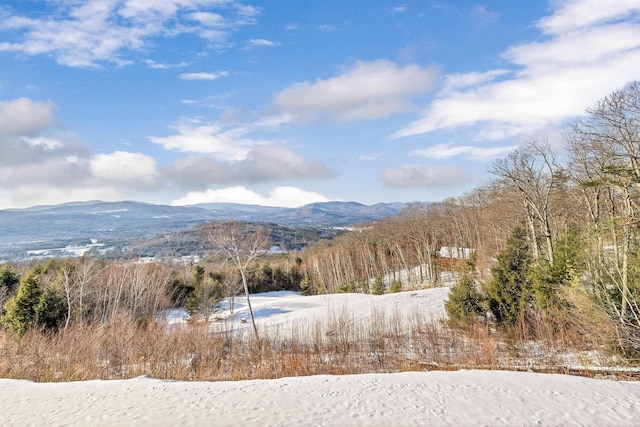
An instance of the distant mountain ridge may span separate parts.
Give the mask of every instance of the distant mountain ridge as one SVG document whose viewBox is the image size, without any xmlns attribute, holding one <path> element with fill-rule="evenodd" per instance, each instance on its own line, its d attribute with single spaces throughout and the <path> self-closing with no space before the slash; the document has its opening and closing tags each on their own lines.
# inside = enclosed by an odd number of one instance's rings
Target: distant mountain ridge
<svg viewBox="0 0 640 427">
<path fill-rule="evenodd" d="M 0 210 L 0 259 L 11 259 L 28 250 L 80 243 L 92 239 L 121 245 L 165 233 L 189 229 L 213 220 L 236 220 L 250 222 L 265 222 L 288 226 L 342 227 L 373 221 L 396 214 L 404 208 L 404 203 L 381 203 L 369 206 L 354 202 L 329 202 L 315 203 L 296 208 L 286 208 L 226 203 L 217 203 L 182 206 L 159 205 L 133 201 L 106 202 L 100 201 L 86 201 L 47 206 L 36 206 L 28 208 Z"/>
</svg>

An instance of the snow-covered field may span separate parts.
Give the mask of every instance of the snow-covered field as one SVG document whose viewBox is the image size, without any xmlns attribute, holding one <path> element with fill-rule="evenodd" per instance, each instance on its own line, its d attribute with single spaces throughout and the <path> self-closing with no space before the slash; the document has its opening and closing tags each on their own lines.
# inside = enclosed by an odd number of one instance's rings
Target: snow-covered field
<svg viewBox="0 0 640 427">
<path fill-rule="evenodd" d="M 625 426 L 640 425 L 640 382 L 619 382 L 561 375 L 470 370 L 453 372 L 416 372 L 338 376 L 317 376 L 231 382 L 188 382 L 164 381 L 145 377 L 129 380 L 93 381 L 66 383 L 41 383 L 0 379 L 0 425 L 288 425 L 374 425 L 572 425 Z M 444 316 L 443 304 L 448 292 L 447 287 L 379 296 L 344 294 L 303 297 L 291 292 L 277 292 L 253 296 L 252 303 L 261 334 L 288 332 L 295 324 L 310 323 L 342 310 L 362 322 L 370 321 L 374 312 L 399 313 L 421 312 L 428 318 L 437 319 Z M 224 306 L 218 315 L 222 320 L 212 321 L 212 330 L 221 327 L 249 331 L 244 298 L 237 298 L 235 314 L 231 315 Z"/>
<path fill-rule="evenodd" d="M 263 333 L 289 336 L 293 328 L 304 329 L 319 322 L 323 322 L 332 316 L 346 315 L 355 323 L 369 323 L 374 313 L 383 311 L 387 317 L 396 315 L 405 318 L 419 311 L 428 320 L 437 320 L 445 317 L 444 302 L 447 298 L 449 287 L 436 288 L 382 295 L 357 294 L 353 293 L 306 296 L 302 296 L 295 292 L 283 291 L 252 295 L 251 302 L 257 327 Z M 245 296 L 240 296 L 236 298 L 234 314 L 230 314 L 228 302 L 223 301 L 220 311 L 213 316 L 220 320 L 212 322 L 211 329 L 215 331 L 225 329 L 242 330 L 251 328 Z"/>
</svg>

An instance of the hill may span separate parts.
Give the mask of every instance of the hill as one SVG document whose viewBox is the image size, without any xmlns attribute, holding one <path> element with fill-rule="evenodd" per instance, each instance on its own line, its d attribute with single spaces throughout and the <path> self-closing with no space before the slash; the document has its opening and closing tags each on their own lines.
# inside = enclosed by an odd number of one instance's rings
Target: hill
<svg viewBox="0 0 640 427">
<path fill-rule="evenodd" d="M 288 227 L 297 227 L 301 226 L 317 228 L 345 227 L 368 221 L 373 221 L 396 214 L 403 208 L 404 204 L 379 204 L 368 206 L 353 202 L 338 202 L 316 203 L 297 208 L 283 208 L 223 203 L 188 206 L 170 206 L 128 201 L 113 202 L 89 201 L 47 206 L 37 206 L 24 209 L 14 209 L 0 210 L 0 260 L 22 259 L 37 256 L 64 256 L 75 255 L 90 250 L 121 252 L 139 244 L 146 247 L 144 243 L 162 236 L 164 241 L 181 240 L 180 234 L 173 233 L 191 230 L 212 220 L 236 220 L 248 222 L 266 222 Z"/>
</svg>

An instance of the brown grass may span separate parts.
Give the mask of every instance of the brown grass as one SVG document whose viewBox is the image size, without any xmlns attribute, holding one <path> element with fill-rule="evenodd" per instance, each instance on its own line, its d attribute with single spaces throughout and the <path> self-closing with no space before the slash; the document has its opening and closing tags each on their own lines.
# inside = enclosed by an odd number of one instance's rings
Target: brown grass
<svg viewBox="0 0 640 427">
<path fill-rule="evenodd" d="M 128 316 L 116 316 L 107 323 L 90 326 L 72 326 L 66 332 L 50 335 L 32 331 L 20 340 L 5 336 L 0 341 L 0 377 L 26 379 L 37 381 L 71 381 L 95 379 L 122 379 L 144 375 L 164 379 L 217 381 L 325 374 L 343 374 L 393 372 L 413 370 L 451 370 L 465 368 L 530 370 L 548 372 L 570 372 L 570 363 L 611 364 L 609 359 L 594 360 L 593 354 L 580 358 L 584 337 L 563 332 L 556 337 L 547 331 L 545 336 L 506 337 L 484 324 L 476 324 L 463 331 L 450 329 L 437 320 L 428 319 L 419 311 L 403 313 L 399 309 L 389 312 L 375 306 L 367 320 L 359 319 L 345 308 L 329 311 L 324 319 L 313 322 L 300 322 L 287 328 L 263 328 L 259 343 L 248 330 L 235 330 L 196 323 L 170 329 L 163 323 L 140 324 Z M 583 348 L 598 348 L 598 343 L 591 342 Z M 566 359 L 567 354 L 572 356 L 571 363 Z"/>
</svg>

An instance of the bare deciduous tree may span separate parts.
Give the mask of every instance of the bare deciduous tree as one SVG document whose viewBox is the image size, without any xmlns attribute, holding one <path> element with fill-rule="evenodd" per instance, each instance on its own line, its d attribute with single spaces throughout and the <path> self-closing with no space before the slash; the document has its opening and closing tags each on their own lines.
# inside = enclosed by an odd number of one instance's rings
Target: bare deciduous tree
<svg viewBox="0 0 640 427">
<path fill-rule="evenodd" d="M 620 318 L 625 319 L 630 302 L 629 281 L 629 256 L 632 242 L 638 223 L 640 188 L 640 82 L 634 82 L 625 88 L 614 92 L 604 98 L 587 110 L 588 115 L 585 119 L 575 122 L 571 129 L 569 141 L 574 161 L 578 159 L 584 173 L 580 182 L 584 187 L 605 188 L 614 191 L 616 196 L 622 201 L 622 216 L 621 220 L 622 242 L 618 245 L 615 230 L 612 234 L 616 253 L 620 252 L 619 281 L 622 297 Z M 640 314 L 634 312 L 636 322 L 640 325 Z M 601 192 L 592 192 L 592 196 L 597 197 Z M 615 208 L 615 200 L 611 207 Z"/>
<path fill-rule="evenodd" d="M 526 209 L 529 232 L 532 243 L 533 254 L 536 261 L 540 258 L 537 241 L 537 223 L 542 232 L 546 245 L 547 259 L 553 265 L 553 239 L 551 223 L 550 204 L 552 192 L 563 182 L 564 176 L 548 144 L 532 141 L 510 153 L 506 158 L 496 160 L 491 170 L 493 174 L 500 178 L 502 184 L 513 188 L 519 196 Z"/>
<path fill-rule="evenodd" d="M 243 283 L 240 276 L 239 272 L 233 271 L 225 274 L 221 284 L 223 297 L 227 298 L 229 305 L 230 313 L 233 314 L 235 310 L 235 299 L 239 292 L 243 291 Z"/>
<path fill-rule="evenodd" d="M 248 275 L 252 263 L 260 256 L 268 250 L 269 238 L 269 232 L 263 227 L 253 227 L 249 224 L 233 221 L 235 222 L 214 222 L 209 224 L 205 229 L 205 235 L 212 246 L 212 249 L 225 257 L 225 260 L 231 262 L 235 267 L 240 275 L 245 293 L 253 329 L 256 339 L 259 340 L 259 336 L 250 299 L 248 283 Z"/>
</svg>

